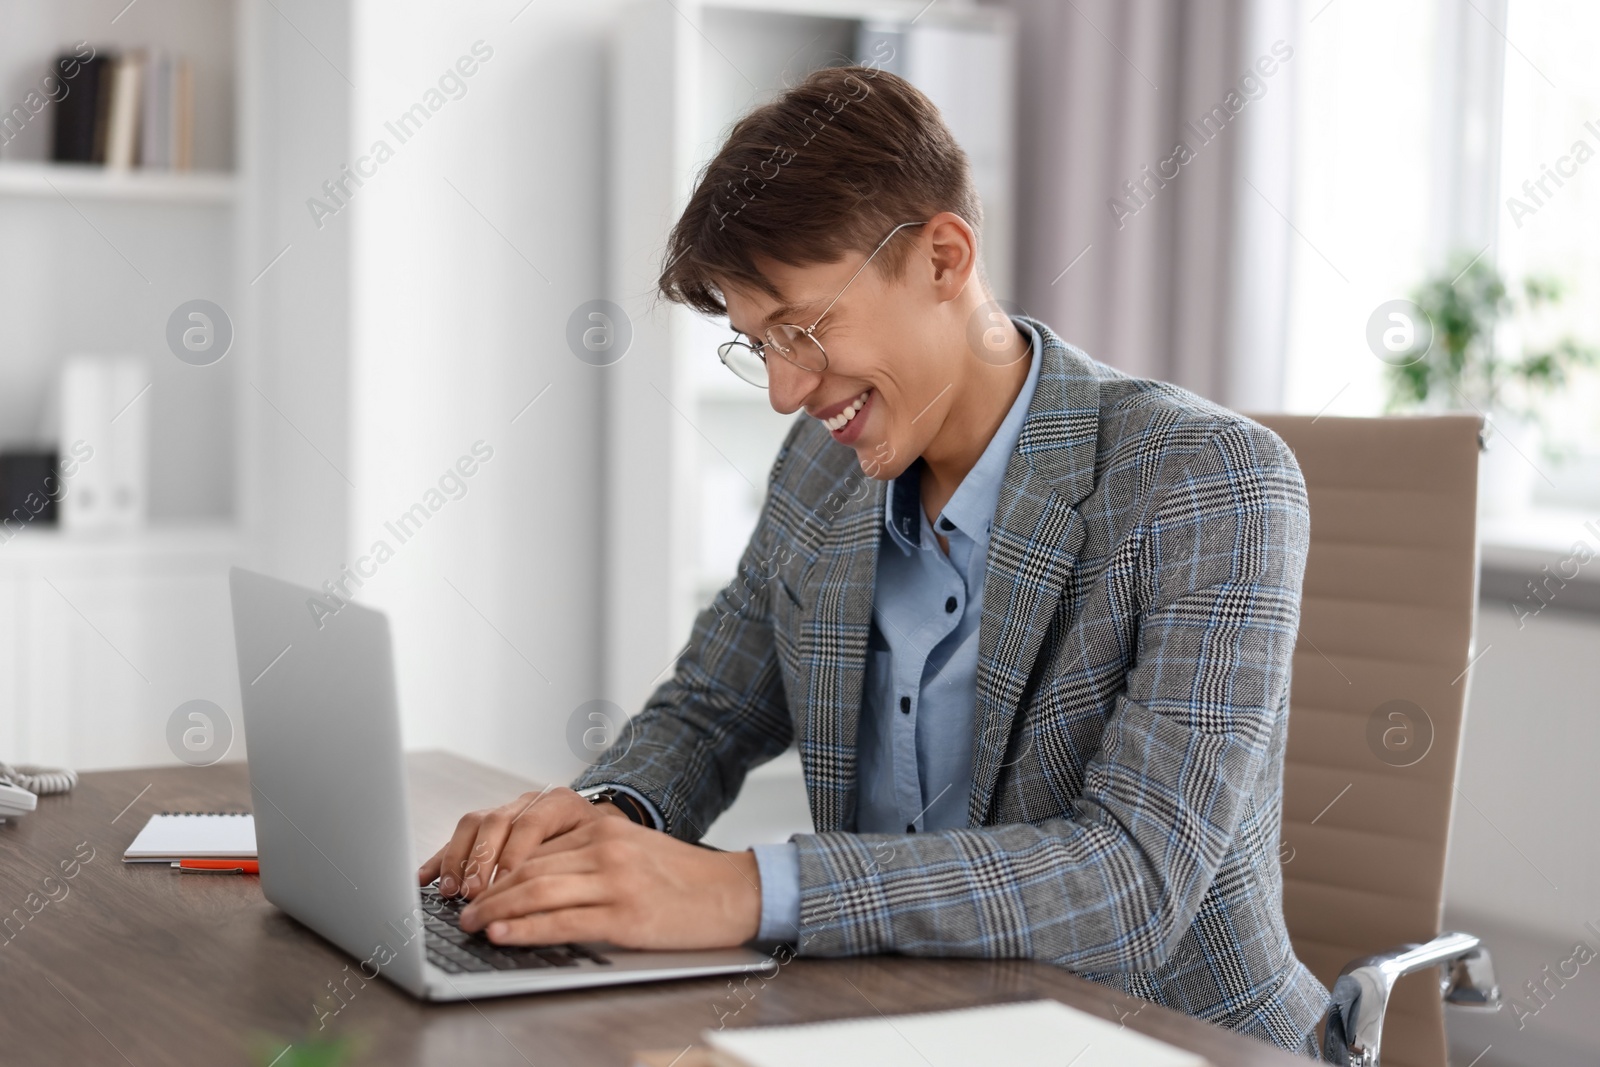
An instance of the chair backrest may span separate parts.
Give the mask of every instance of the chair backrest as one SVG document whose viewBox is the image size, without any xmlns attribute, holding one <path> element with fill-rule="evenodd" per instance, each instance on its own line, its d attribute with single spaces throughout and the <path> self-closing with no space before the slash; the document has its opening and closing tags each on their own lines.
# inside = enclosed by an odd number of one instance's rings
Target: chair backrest
<svg viewBox="0 0 1600 1067">
<path fill-rule="evenodd" d="M 1440 932 L 1447 841 L 1454 796 L 1477 592 L 1476 504 L 1480 419 L 1477 415 L 1359 418 L 1268 415 L 1252 417 L 1278 434 L 1295 454 L 1306 482 L 1311 514 L 1311 536 L 1292 677 L 1282 842 L 1285 919 L 1298 956 L 1329 989 L 1346 963 L 1404 942 L 1425 942 Z M 1403 978 L 1391 1000 L 1384 1030 L 1383 1067 L 1444 1067 L 1446 1055 L 1440 988 L 1434 971 Z"/>
</svg>

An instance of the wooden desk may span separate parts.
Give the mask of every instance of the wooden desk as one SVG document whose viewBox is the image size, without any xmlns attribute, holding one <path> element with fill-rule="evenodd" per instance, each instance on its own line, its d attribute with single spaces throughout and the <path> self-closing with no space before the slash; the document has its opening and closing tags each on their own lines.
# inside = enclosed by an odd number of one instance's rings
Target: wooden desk
<svg viewBox="0 0 1600 1067">
<path fill-rule="evenodd" d="M 134 1064 L 267 1064 L 291 1043 L 301 1050 L 319 1030 L 317 1004 L 334 1005 L 329 988 L 355 972 L 354 962 L 266 902 L 255 878 L 179 875 L 163 865 L 124 865 L 120 855 L 152 813 L 165 810 L 244 810 L 249 799 L 246 767 L 234 762 L 206 768 L 169 767 L 85 774 L 73 794 L 41 799 L 37 812 L 0 827 L 0 909 L 12 919 L 0 938 L 0 1060 L 33 1063 Z M 1052 966 L 1035 962 L 875 957 L 840 960 L 791 960 L 770 980 L 736 996 L 727 978 L 688 980 L 442 1005 L 421 1004 L 379 978 L 355 989 L 321 1034 L 357 1035 L 362 1050 L 349 1063 L 626 1066 L 634 1049 L 687 1047 L 723 1016 L 732 1027 L 862 1016 L 1049 997 L 1202 1053 L 1218 1067 L 1282 1067 L 1307 1061 L 1162 1008 L 1129 1000 Z M 529 786 L 521 779 L 451 756 L 424 752 L 408 757 L 414 825 L 419 847 L 436 848 L 463 811 L 504 801 Z M 91 857 L 66 879 L 59 864 L 72 862 L 79 848 Z"/>
</svg>

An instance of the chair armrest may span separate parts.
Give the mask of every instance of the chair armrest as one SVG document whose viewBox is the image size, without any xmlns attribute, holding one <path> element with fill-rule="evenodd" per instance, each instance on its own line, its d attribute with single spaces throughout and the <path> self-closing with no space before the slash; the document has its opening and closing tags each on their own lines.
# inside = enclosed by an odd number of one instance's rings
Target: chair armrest
<svg viewBox="0 0 1600 1067">
<path fill-rule="evenodd" d="M 1380 1067 L 1380 1046 L 1387 1005 L 1397 980 L 1432 966 L 1441 968 L 1440 993 L 1448 1003 L 1489 1011 L 1500 1009 L 1500 992 L 1494 978 L 1492 960 L 1476 935 L 1455 932 L 1442 934 L 1426 944 L 1407 944 L 1354 961 L 1345 967 L 1336 981 L 1323 1044 L 1323 1062 L 1349 1067 Z"/>
</svg>

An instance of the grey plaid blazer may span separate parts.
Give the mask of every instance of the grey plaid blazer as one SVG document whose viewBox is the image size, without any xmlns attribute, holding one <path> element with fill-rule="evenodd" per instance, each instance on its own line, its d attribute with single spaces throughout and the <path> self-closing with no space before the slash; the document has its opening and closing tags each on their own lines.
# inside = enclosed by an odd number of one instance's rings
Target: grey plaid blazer
<svg viewBox="0 0 1600 1067">
<path fill-rule="evenodd" d="M 673 677 L 658 688 L 627 732 L 575 785 L 622 782 L 648 796 L 664 816 L 666 832 L 694 841 L 736 797 L 748 770 L 798 743 L 816 833 L 799 836 L 802 956 L 876 953 L 1031 958 L 1295 1051 L 1325 1011 L 1329 994 L 1294 955 L 1282 917 L 1279 839 L 1290 673 L 1310 524 L 1303 480 L 1290 450 L 1265 427 L 1170 384 L 1131 377 L 1093 360 L 1034 320 L 1044 344 L 1037 389 L 1005 477 L 991 534 L 981 621 L 973 775 L 966 828 L 915 834 L 854 834 L 856 743 L 886 484 L 863 476 L 853 450 L 835 444 L 816 419 L 798 418 L 772 469 L 764 507 L 735 579 L 699 617 Z"/>
</svg>

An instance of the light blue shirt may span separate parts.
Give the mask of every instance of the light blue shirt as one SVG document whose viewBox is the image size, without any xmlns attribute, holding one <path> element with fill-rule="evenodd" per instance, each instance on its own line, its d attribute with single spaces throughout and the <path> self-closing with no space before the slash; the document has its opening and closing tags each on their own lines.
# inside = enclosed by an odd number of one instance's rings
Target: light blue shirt
<svg viewBox="0 0 1600 1067">
<path fill-rule="evenodd" d="M 924 520 L 920 494 L 920 459 L 893 481 L 886 496 L 884 540 L 879 552 L 862 714 L 857 736 L 857 832 L 903 833 L 965 827 L 971 787 L 979 632 L 990 530 L 1007 466 L 1014 452 L 1037 384 L 1042 340 L 1029 326 L 1031 366 L 1020 392 L 984 451 L 932 525 Z M 787 842 L 754 846 L 763 896 L 759 940 L 793 940 L 798 935 L 799 897 L 798 847 Z M 948 556 L 939 548 L 934 526 L 949 544 Z"/>
<path fill-rule="evenodd" d="M 921 459 L 892 482 L 886 495 L 884 540 L 879 552 L 862 712 L 857 736 L 857 832 L 902 833 L 965 827 L 972 774 L 978 641 L 990 530 L 1007 466 L 1015 450 L 1039 378 L 1041 339 L 1029 326 L 1031 365 L 1024 384 L 994 436 L 932 525 L 925 521 L 920 496 Z M 762 897 L 759 941 L 796 940 L 798 933 L 800 899 L 798 847 L 791 842 L 755 845 Z M 632 789 L 617 786 L 644 803 L 659 828 L 663 823 L 653 804 Z M 933 527 L 947 539 L 948 555 L 940 549 Z"/>
</svg>

